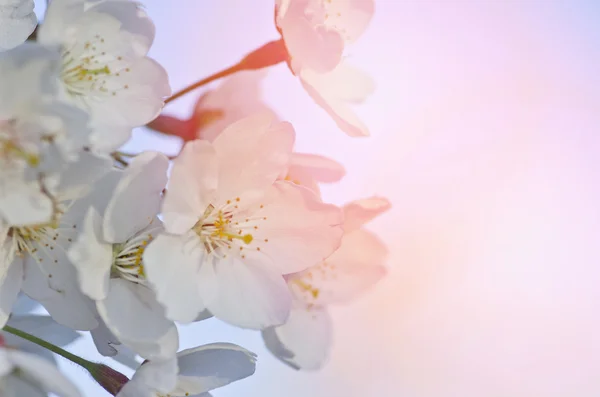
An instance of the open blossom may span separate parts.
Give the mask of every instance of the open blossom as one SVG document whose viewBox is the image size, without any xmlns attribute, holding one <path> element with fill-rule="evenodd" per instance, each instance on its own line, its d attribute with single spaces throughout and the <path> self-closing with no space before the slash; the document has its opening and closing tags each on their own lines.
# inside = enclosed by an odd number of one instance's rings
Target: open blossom
<svg viewBox="0 0 600 397">
<path fill-rule="evenodd" d="M 153 129 L 167 134 L 181 137 L 186 141 L 201 139 L 212 141 L 229 125 L 251 115 L 264 112 L 270 112 L 275 118 L 275 113 L 261 100 L 261 84 L 266 72 L 262 71 L 246 71 L 238 73 L 226 79 L 213 90 L 207 92 L 200 96 L 194 107 L 193 113 L 189 119 L 181 120 L 175 117 L 162 114 L 148 126 Z"/>
<path fill-rule="evenodd" d="M 129 139 L 133 127 L 144 125 L 157 117 L 164 104 L 164 98 L 171 94 L 166 72 L 158 63 L 146 56 L 153 41 L 155 32 L 154 25 L 137 2 L 125 0 L 109 0 L 90 3 L 83 0 L 53 0 L 48 7 L 44 21 L 39 30 L 38 39 L 41 43 L 51 46 L 58 46 L 62 61 L 60 81 L 62 97 L 71 103 L 91 113 L 95 132 L 92 143 L 95 150 L 107 153 L 119 147 Z"/>
<path fill-rule="evenodd" d="M 213 343 L 181 351 L 171 360 L 160 362 L 147 362 L 139 367 L 131 380 L 126 383 L 116 397 L 154 397 L 164 395 L 175 397 L 188 397 L 207 396 L 208 391 L 225 386 L 233 382 L 246 378 L 255 372 L 256 360 L 256 354 L 236 345 L 227 343 Z"/>
<path fill-rule="evenodd" d="M 92 204 L 89 208 L 85 208 L 85 217 L 82 229 L 69 250 L 68 256 L 77 270 L 79 283 L 83 292 L 95 301 L 101 318 L 110 331 L 122 343 L 131 348 L 146 359 L 154 360 L 168 358 L 174 355 L 178 348 L 178 333 L 173 322 L 165 318 L 163 309 L 156 300 L 153 292 L 146 281 L 142 255 L 149 242 L 162 231 L 162 226 L 157 217 L 163 190 L 167 181 L 168 159 L 162 154 L 147 152 L 134 158 L 125 171 L 113 170 L 88 197 Z"/>
<path fill-rule="evenodd" d="M 65 180 L 58 183 L 51 197 L 52 218 L 46 221 L 11 224 L 0 218 L 0 326 L 5 323 L 21 290 L 44 306 L 56 321 L 73 329 L 90 330 L 98 325 L 91 307 L 91 302 L 79 290 L 74 270 L 66 255 L 69 246 L 76 236 L 78 220 L 69 211 L 72 205 L 86 194 L 86 184 L 92 184 L 109 170 L 110 164 L 109 160 L 87 153 L 82 153 L 77 161 L 70 164 L 63 173 Z"/>
<path fill-rule="evenodd" d="M 57 54 L 39 45 L 27 43 L 0 55 L 0 219 L 11 225 L 48 222 L 52 216 L 53 207 L 50 195 L 62 177 L 61 173 L 73 162 L 77 160 L 84 145 L 88 143 L 91 130 L 87 127 L 88 119 L 84 112 L 74 107 L 55 101 L 56 86 L 52 84 L 52 78 L 58 75 L 59 60 Z"/>
<path fill-rule="evenodd" d="M 294 368 L 309 370 L 319 369 L 326 360 L 332 341 L 332 325 L 327 309 L 327 305 L 347 302 L 376 283 L 385 275 L 386 271 L 383 265 L 387 255 L 387 248 L 375 235 L 361 228 L 364 223 L 390 208 L 389 202 L 381 198 L 371 198 L 352 202 L 344 207 L 345 221 L 342 242 L 338 250 L 320 264 L 305 271 L 285 277 L 294 297 L 294 304 L 288 320 L 284 325 L 263 330 L 263 338 L 269 350 L 282 361 Z"/>
<path fill-rule="evenodd" d="M 293 70 L 311 69 L 318 73 L 325 73 L 334 69 L 341 61 L 345 45 L 354 42 L 364 31 L 370 22 L 374 12 L 374 0 L 276 0 L 276 15 L 275 20 L 289 53 Z"/>
<path fill-rule="evenodd" d="M 0 0 L 0 51 L 11 49 L 23 43 L 34 30 L 37 24 L 37 18 L 34 12 L 34 0 Z"/>
<path fill-rule="evenodd" d="M 239 121 L 230 126 L 211 143 L 199 140 L 187 143 L 179 157 L 175 160 L 162 211 L 166 232 L 155 239 L 145 251 L 144 258 L 148 279 L 155 287 L 159 301 L 165 306 L 169 318 L 188 323 L 206 308 L 218 318 L 238 326 L 257 329 L 286 322 L 292 298 L 281 275 L 301 271 L 319 262 L 337 248 L 341 233 L 341 212 L 334 206 L 324 204 L 309 190 L 287 182 L 275 180 L 287 166 L 294 141 L 294 131 L 288 123 L 274 122 L 269 115 L 262 114 Z"/>
<path fill-rule="evenodd" d="M 63 375 L 60 372 L 53 363 L 45 359 L 29 353 L 22 352 L 4 345 L 4 340 L 0 348 L 0 395 L 8 397 L 19 397 L 23 396 L 40 397 L 44 396 L 48 393 L 52 393 L 59 397 L 79 397 L 80 393 L 74 385 Z"/>
</svg>

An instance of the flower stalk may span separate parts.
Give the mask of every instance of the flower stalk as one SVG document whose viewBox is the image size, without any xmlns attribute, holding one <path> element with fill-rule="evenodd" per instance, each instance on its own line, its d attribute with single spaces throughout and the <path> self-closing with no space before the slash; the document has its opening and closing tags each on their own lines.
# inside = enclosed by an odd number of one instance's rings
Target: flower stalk
<svg viewBox="0 0 600 397">
<path fill-rule="evenodd" d="M 241 71 L 252 70 L 257 70 L 272 66 L 288 60 L 289 56 L 282 38 L 275 41 L 270 42 L 255 50 L 246 56 L 238 63 L 203 79 L 177 92 L 165 100 L 165 104 L 169 103 L 180 97 L 181 97 L 194 90 L 215 81 Z"/>
<path fill-rule="evenodd" d="M 130 380 L 123 374 L 106 365 L 89 361 L 83 358 L 69 352 L 53 344 L 28 333 L 7 325 L 1 329 L 4 331 L 12 334 L 36 344 L 80 366 L 89 372 L 90 374 L 98 383 L 101 386 L 112 395 L 116 396 L 125 383 Z M 4 341 L 1 337 L 0 341 Z"/>
</svg>

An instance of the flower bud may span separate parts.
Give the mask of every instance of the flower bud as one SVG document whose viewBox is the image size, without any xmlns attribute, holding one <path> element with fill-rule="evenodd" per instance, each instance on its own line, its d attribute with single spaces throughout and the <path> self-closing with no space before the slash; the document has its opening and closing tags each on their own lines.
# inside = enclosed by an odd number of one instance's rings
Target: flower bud
<svg viewBox="0 0 600 397">
<path fill-rule="evenodd" d="M 108 392 L 115 397 L 121 389 L 129 380 L 125 375 L 117 371 L 110 367 L 103 364 L 97 364 L 90 368 L 89 371 L 93 378 Z"/>
</svg>

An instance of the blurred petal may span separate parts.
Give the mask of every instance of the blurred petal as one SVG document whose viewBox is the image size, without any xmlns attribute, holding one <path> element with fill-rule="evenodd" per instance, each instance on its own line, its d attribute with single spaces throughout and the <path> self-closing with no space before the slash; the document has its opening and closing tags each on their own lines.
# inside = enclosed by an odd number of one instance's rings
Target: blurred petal
<svg viewBox="0 0 600 397">
<path fill-rule="evenodd" d="M 332 343 L 332 324 L 329 314 L 325 309 L 316 307 L 308 309 L 304 307 L 295 307 L 291 312 L 287 322 L 283 326 L 268 328 L 261 333 L 269 351 L 283 362 L 295 369 L 310 370 L 320 369 L 327 359 Z"/>
<path fill-rule="evenodd" d="M 379 215 L 387 211 L 391 208 L 391 204 L 388 199 L 381 197 L 372 197 L 368 198 L 357 200 L 347 204 L 343 207 L 344 217 L 344 221 L 343 228 L 346 233 L 350 232 L 359 228 Z"/>
</svg>

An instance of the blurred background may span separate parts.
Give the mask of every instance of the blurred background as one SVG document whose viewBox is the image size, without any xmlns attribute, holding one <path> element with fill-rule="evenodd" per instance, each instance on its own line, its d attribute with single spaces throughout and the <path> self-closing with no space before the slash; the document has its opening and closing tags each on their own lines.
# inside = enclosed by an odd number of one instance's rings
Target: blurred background
<svg viewBox="0 0 600 397">
<path fill-rule="evenodd" d="M 325 154 L 343 163 L 349 173 L 341 183 L 323 188 L 325 199 L 338 204 L 372 195 L 387 196 L 394 209 L 369 225 L 390 246 L 389 277 L 354 304 L 332 310 L 336 325 L 335 345 L 329 364 L 319 373 L 298 373 L 269 356 L 258 332 L 237 330 L 213 319 L 182 329 L 182 348 L 214 341 L 235 342 L 259 354 L 257 375 L 214 392 L 215 397 L 241 396 L 334 397 L 504 397 L 561 396 L 596 397 L 600 395 L 600 166 L 600 2 L 571 0 L 438 0 L 376 0 L 376 14 L 367 33 L 347 51 L 351 62 L 369 72 L 377 84 L 377 92 L 356 110 L 371 129 L 371 138 L 348 138 L 308 96 L 283 64 L 272 68 L 264 82 L 264 100 L 297 129 L 299 151 Z M 167 68 L 174 91 L 238 61 L 243 55 L 278 36 L 273 23 L 273 0 L 142 0 L 158 29 L 151 55 Z M 128 150 L 159 149 L 175 155 L 181 142 L 139 129 Z M 87 396 L 104 396 L 103 391 L 74 366 L 62 363 Z M 200 91 L 167 106 L 167 112 L 187 118 Z M 74 350 L 87 358 L 98 358 L 90 340 L 76 342 Z"/>
</svg>

